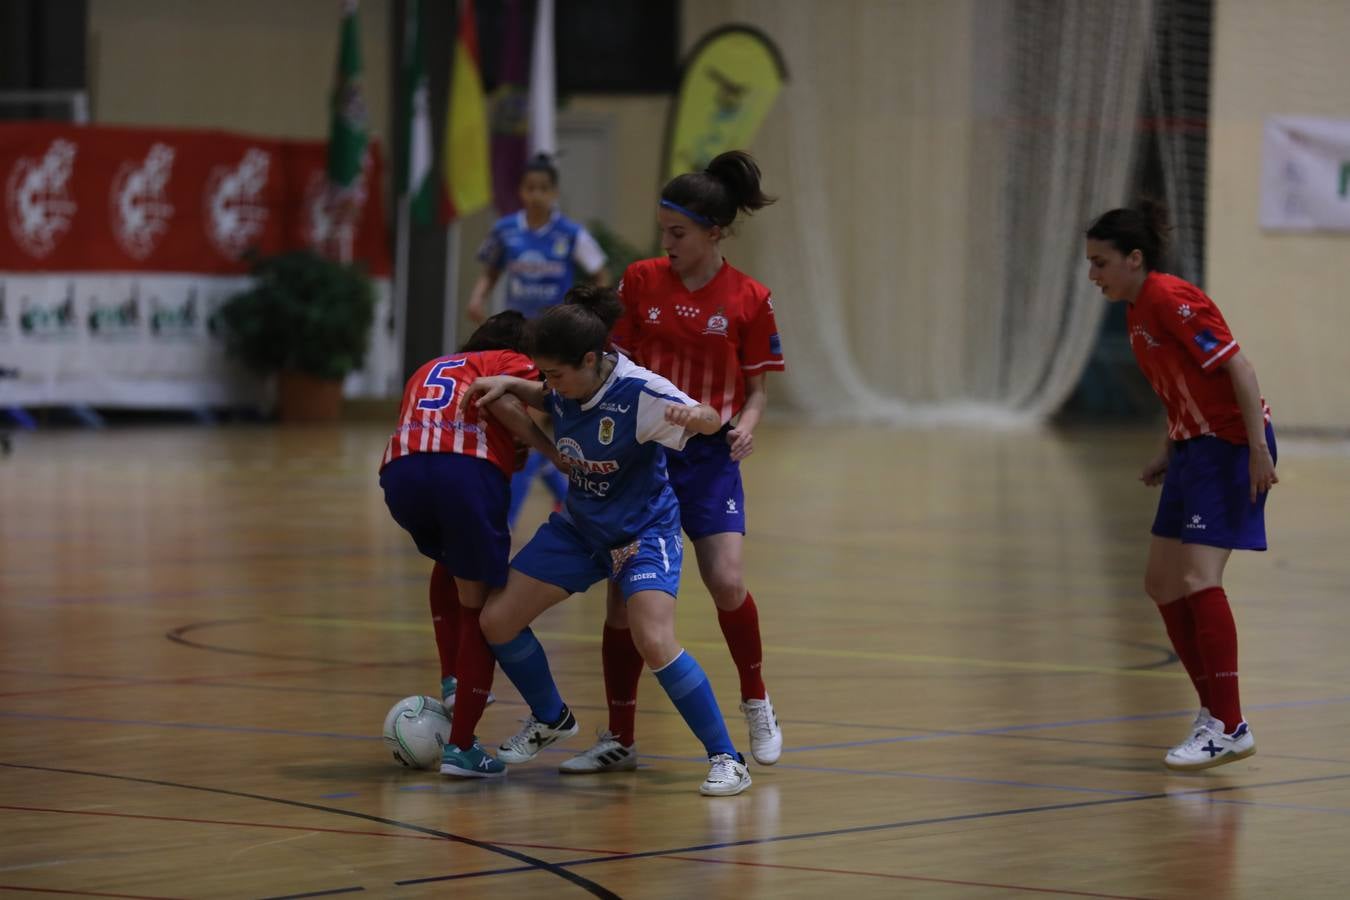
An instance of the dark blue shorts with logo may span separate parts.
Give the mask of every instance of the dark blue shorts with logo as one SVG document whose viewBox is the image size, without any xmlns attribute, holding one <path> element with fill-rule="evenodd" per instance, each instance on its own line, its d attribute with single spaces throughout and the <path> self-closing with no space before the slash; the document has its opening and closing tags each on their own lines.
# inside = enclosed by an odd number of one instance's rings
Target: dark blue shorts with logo
<svg viewBox="0 0 1350 900">
<path fill-rule="evenodd" d="M 498 587 L 506 583 L 510 545 L 507 515 L 510 493 L 508 479 L 495 464 L 487 460 L 456 453 L 415 453 L 392 460 L 380 473 L 380 482 L 390 514 L 412 537 L 421 554 L 444 564 L 453 576 Z"/>
<path fill-rule="evenodd" d="M 713 435 L 693 435 L 688 441 L 683 451 L 667 451 L 667 466 L 670 482 L 680 504 L 682 528 L 692 540 L 729 531 L 744 534 L 746 529 L 744 493 L 739 464 L 731 459 L 727 433 L 731 428 L 727 425 Z"/>
<path fill-rule="evenodd" d="M 1164 478 L 1158 509 L 1151 530 L 1154 535 L 1190 543 L 1233 549 L 1267 550 L 1264 515 L 1267 494 L 1259 493 L 1255 504 L 1250 499 L 1249 446 L 1231 443 L 1210 434 L 1174 443 L 1173 454 Z M 1266 423 L 1266 438 L 1273 460 L 1278 458 L 1273 427 Z"/>
</svg>

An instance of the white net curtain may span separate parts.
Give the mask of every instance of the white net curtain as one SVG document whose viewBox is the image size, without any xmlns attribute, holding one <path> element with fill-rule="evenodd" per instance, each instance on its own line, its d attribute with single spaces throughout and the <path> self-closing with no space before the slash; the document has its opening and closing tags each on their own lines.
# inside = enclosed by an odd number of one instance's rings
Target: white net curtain
<svg viewBox="0 0 1350 900">
<path fill-rule="evenodd" d="M 685 0 L 684 19 L 688 41 L 727 21 L 759 27 L 779 45 L 789 70 L 789 83 L 751 149 L 764 167 L 766 188 L 781 200 L 746 222 L 724 249 L 733 262 L 771 286 L 789 365 L 788 376 L 774 379 L 770 389 L 813 418 L 900 423 L 1011 425 L 1041 421 L 1072 392 L 1095 341 L 1105 302 L 1087 280 L 1081 233 L 1094 214 L 1124 202 L 1135 146 L 1135 122 L 1151 36 L 1152 0 L 829 0 Z"/>
</svg>

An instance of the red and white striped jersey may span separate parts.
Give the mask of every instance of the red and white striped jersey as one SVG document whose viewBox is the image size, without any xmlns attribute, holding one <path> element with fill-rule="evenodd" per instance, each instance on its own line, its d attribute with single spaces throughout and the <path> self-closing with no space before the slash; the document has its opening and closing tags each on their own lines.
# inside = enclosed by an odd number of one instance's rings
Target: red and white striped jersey
<svg viewBox="0 0 1350 900">
<path fill-rule="evenodd" d="M 1175 276 L 1151 271 L 1136 299 L 1127 308 L 1127 324 L 1131 347 L 1140 368 L 1166 407 L 1170 439 L 1183 440 L 1209 433 L 1235 444 L 1247 444 L 1248 438 L 1230 376 L 1220 366 L 1241 350 L 1215 303 L 1198 288 Z M 1263 399 L 1262 404 L 1267 422 L 1271 414 Z"/>
<path fill-rule="evenodd" d="M 689 396 L 718 410 L 724 424 L 736 415 L 744 404 L 746 376 L 785 369 L 769 289 L 725 262 L 710 283 L 690 293 L 665 258 L 638 261 L 628 267 L 618 289 L 626 310 L 611 335 L 615 346 L 643 367 L 660 374 Z"/>
<path fill-rule="evenodd" d="M 460 409 L 464 391 L 478 376 L 507 375 L 537 380 L 538 372 L 529 358 L 515 351 L 495 350 L 455 354 L 431 360 L 416 371 L 406 383 L 397 426 L 387 445 L 380 468 L 399 457 L 415 453 L 457 453 L 490 460 L 509 478 L 515 466 L 515 452 L 513 438 L 509 431 L 489 415 L 473 407 Z"/>
</svg>

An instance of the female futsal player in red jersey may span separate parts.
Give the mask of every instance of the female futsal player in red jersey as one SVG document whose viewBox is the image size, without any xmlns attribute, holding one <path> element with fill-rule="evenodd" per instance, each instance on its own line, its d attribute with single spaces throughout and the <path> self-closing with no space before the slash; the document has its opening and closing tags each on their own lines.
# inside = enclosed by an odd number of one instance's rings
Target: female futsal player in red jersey
<svg viewBox="0 0 1350 900">
<path fill-rule="evenodd" d="M 1200 710 L 1186 739 L 1166 753 L 1164 764 L 1176 770 L 1203 769 L 1239 760 L 1256 752 L 1253 735 L 1242 715 L 1239 700 L 1236 627 L 1221 578 L 1233 549 L 1266 550 L 1264 507 L 1268 490 L 1275 482 L 1276 440 L 1254 370 L 1213 301 L 1194 285 L 1158 271 L 1169 230 L 1165 209 L 1147 202 L 1138 209 L 1114 209 L 1099 217 L 1085 233 L 1091 279 L 1111 301 L 1126 301 L 1129 340 L 1139 366 L 1166 407 L 1168 426 L 1164 444 L 1139 475 L 1146 486 L 1162 485 L 1145 576 L 1145 590 L 1158 606 L 1170 639 L 1199 696 Z"/>
<path fill-rule="evenodd" d="M 657 214 L 665 257 L 640 261 L 629 266 L 619 287 L 625 310 L 612 335 L 614 345 L 638 364 L 660 374 L 697 401 L 718 411 L 724 426 L 714 435 L 692 437 L 682 452 L 667 452 L 669 477 L 679 501 L 682 527 L 692 542 L 702 578 L 718 610 L 719 621 L 740 676 L 742 711 L 748 720 L 752 755 L 759 764 L 772 765 L 781 754 L 782 734 L 762 678 L 762 647 L 756 603 L 744 584 L 742 553 L 746 517 L 739 463 L 754 450 L 753 434 L 767 403 L 766 373 L 785 369 L 769 289 L 724 260 L 720 244 L 740 212 L 750 213 L 774 201 L 760 190 L 760 168 L 746 152 L 732 151 L 717 156 L 703 171 L 678 176 L 663 188 Z M 610 726 L 594 746 L 559 766 L 565 774 L 633 769 L 637 761 L 634 729 L 637 691 L 643 662 L 631 639 L 622 598 L 611 585 L 601 646 Z"/>
</svg>

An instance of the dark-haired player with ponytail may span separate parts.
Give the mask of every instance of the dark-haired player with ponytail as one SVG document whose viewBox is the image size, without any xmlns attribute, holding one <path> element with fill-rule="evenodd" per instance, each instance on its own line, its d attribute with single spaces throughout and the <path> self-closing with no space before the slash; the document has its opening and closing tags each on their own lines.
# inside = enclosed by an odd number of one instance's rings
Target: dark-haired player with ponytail
<svg viewBox="0 0 1350 900">
<path fill-rule="evenodd" d="M 760 190 L 761 171 L 749 153 L 731 150 L 714 158 L 703 171 L 680 175 L 663 187 L 657 213 L 665 257 L 630 264 L 618 288 L 626 311 L 612 335 L 615 346 L 639 364 L 663 376 L 682 391 L 717 411 L 720 427 L 713 435 L 691 437 L 683 452 L 668 454 L 669 478 L 679 501 L 682 528 L 691 540 L 703 580 L 717 608 L 720 625 L 739 674 L 742 710 L 748 721 L 752 757 L 765 766 L 778 761 L 783 736 L 762 677 L 763 652 L 756 603 L 744 584 L 742 553 L 746 523 L 745 501 L 739 465 L 754 450 L 753 435 L 767 403 L 766 374 L 785 369 L 769 289 L 724 260 L 720 244 L 741 212 L 750 213 L 774 202 Z M 602 642 L 603 671 L 609 708 L 609 726 L 594 746 L 559 766 L 565 774 L 615 771 L 636 768 L 635 715 L 642 656 L 635 650 L 623 598 L 611 587 Z"/>
<path fill-rule="evenodd" d="M 554 440 L 571 480 L 563 512 L 553 514 L 513 559 L 505 588 L 487 600 L 480 622 L 501 668 L 531 708 L 523 730 L 500 746 L 499 761 L 510 764 L 527 762 L 552 743 L 576 733 L 577 724 L 554 683 L 543 648 L 528 626 L 548 608 L 604 579 L 621 591 L 636 649 L 704 748 L 711 767 L 699 790 L 705 795 L 728 796 L 742 792 L 752 783 L 743 759 L 732 743 L 708 679 L 693 656 L 681 647 L 675 635 L 675 605 L 682 560 L 680 511 L 666 475 L 666 448 L 680 450 L 693 434 L 716 434 L 723 422 L 714 408 L 694 401 L 666 379 L 607 349 L 610 331 L 624 309 L 613 289 L 584 286 L 571 289 L 564 304 L 548 309 L 527 325 L 525 346 L 546 383 L 505 376 L 478 379 L 465 397 L 481 404 L 495 403 L 506 392 L 551 416 Z"/>
<path fill-rule="evenodd" d="M 434 561 L 428 592 L 441 670 L 441 695 L 448 714 L 455 713 L 443 761 L 455 774 L 495 775 L 503 771 L 499 764 L 477 765 L 487 757 L 475 742 L 472 729 L 489 701 L 495 662 L 479 628 L 478 619 L 488 591 L 505 585 L 510 546 L 507 516 L 510 477 L 516 461 L 515 439 L 529 443 L 538 453 L 553 454 L 552 444 L 533 424 L 520 404 L 507 398 L 488 409 L 460 409 L 459 398 L 476 378 L 487 375 L 537 377 L 538 371 L 521 351 L 526 320 L 519 312 L 507 311 L 486 319 L 457 353 L 428 361 L 412 375 L 405 386 L 396 429 L 387 444 L 380 466 L 380 482 L 390 514 L 410 535 L 421 553 Z"/>
<path fill-rule="evenodd" d="M 1242 351 L 1214 302 L 1196 286 L 1160 270 L 1170 228 L 1164 207 L 1148 201 L 1135 209 L 1114 209 L 1102 215 L 1085 232 L 1090 277 L 1110 301 L 1126 301 L 1129 340 L 1139 366 L 1167 409 L 1167 432 L 1160 450 L 1145 466 L 1139 478 L 1148 486 L 1162 485 L 1145 576 L 1145 590 L 1157 605 L 1170 639 L 1197 692 L 1201 708 L 1186 739 L 1166 753 L 1164 765 L 1177 770 L 1205 769 L 1242 759 L 1255 753 L 1254 735 L 1242 716 L 1239 699 L 1236 627 L 1221 578 L 1233 549 L 1266 550 L 1264 507 L 1269 488 L 1277 482 L 1275 437 L 1253 366 Z"/>
</svg>

